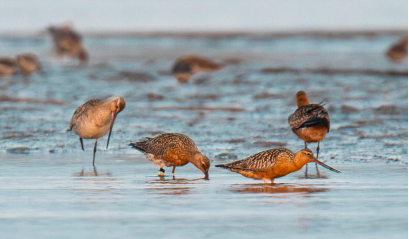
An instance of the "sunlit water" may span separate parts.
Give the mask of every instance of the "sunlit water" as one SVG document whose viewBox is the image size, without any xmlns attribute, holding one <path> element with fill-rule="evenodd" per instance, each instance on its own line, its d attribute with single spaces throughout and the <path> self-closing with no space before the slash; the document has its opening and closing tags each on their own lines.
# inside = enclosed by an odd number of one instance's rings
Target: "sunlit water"
<svg viewBox="0 0 409 239">
<path fill-rule="evenodd" d="M 396 65 L 385 58 L 384 51 L 399 35 L 356 35 L 345 37 L 313 36 L 267 37 L 244 36 L 230 37 L 105 37 L 87 36 L 85 43 L 90 52 L 91 62 L 85 67 L 77 67 L 75 62 L 54 59 L 49 40 L 46 36 L 30 37 L 0 37 L 0 51 L 6 56 L 28 51 L 37 53 L 44 65 L 45 75 L 34 74 L 29 80 L 18 76 L 1 79 L 0 126 L 0 226 L 1 238 L 150 238 L 155 237 L 178 238 L 240 238 L 244 237 L 323 238 L 407 238 L 407 185 L 408 79 L 403 75 L 407 70 L 407 61 Z M 276 180 L 277 186 L 266 185 L 220 168 L 211 167 L 210 180 L 202 180 L 202 173 L 191 165 L 176 169 L 176 179 L 156 177 L 158 168 L 144 158 L 142 154 L 126 146 L 128 142 L 163 132 L 181 132 L 193 137 L 201 151 L 210 157 L 213 165 L 244 157 L 279 144 L 296 151 L 305 146 L 289 129 L 286 117 L 295 110 L 294 94 L 304 88 L 313 103 L 325 100 L 331 119 L 331 130 L 321 145 L 320 159 L 343 172 L 339 175 L 320 167 L 322 178 L 316 178 L 314 164 L 309 167 L 310 177 L 305 178 L 304 169 Z M 85 140 L 85 152 L 81 151 L 78 137 L 66 130 L 74 110 L 87 99 L 95 97 L 104 98 L 113 95 L 123 95 L 127 103 L 125 110 L 119 114 L 112 134 L 109 150 L 104 147 L 106 136 L 101 139 L 96 161 L 97 171 L 91 167 L 93 140 Z M 243 60 L 238 64 L 228 66 L 217 72 L 196 75 L 189 84 L 178 85 L 168 71 L 175 57 L 188 53 L 203 54 L 218 61 L 234 58 Z M 305 70 L 297 74 L 293 71 L 271 72 L 271 66 Z M 225 108 L 212 111 L 179 108 L 200 106 Z M 311 69 L 332 69 L 342 73 L 311 73 Z M 368 74 L 366 70 L 378 70 L 376 74 Z M 225 152 L 231 159 L 218 157 Z M 310 144 L 310 148 L 315 149 L 317 144 Z"/>
</svg>

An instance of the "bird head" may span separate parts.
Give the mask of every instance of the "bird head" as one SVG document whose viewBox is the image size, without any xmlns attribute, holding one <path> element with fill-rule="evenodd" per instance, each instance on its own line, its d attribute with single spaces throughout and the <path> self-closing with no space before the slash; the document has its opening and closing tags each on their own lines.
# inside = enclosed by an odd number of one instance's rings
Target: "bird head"
<svg viewBox="0 0 409 239">
<path fill-rule="evenodd" d="M 211 164 L 209 159 L 203 154 L 199 152 L 197 152 L 192 158 L 191 164 L 192 163 L 205 174 L 205 179 L 209 179 L 209 175 L 208 172 Z"/>
<path fill-rule="evenodd" d="M 121 112 L 125 107 L 126 105 L 125 101 L 123 97 L 113 97 L 109 99 L 107 99 L 111 101 L 110 106 L 111 111 L 113 115 L 112 118 L 109 133 L 108 138 L 107 145 L 106 147 L 108 148 L 110 138 L 112 130 L 117 114 Z"/>
<path fill-rule="evenodd" d="M 310 149 L 303 149 L 299 151 L 296 154 L 295 158 L 296 164 L 301 165 L 301 167 L 307 163 L 311 162 L 315 162 L 323 167 L 335 172 L 339 173 L 341 172 L 337 170 L 316 159 L 313 153 Z"/>
</svg>

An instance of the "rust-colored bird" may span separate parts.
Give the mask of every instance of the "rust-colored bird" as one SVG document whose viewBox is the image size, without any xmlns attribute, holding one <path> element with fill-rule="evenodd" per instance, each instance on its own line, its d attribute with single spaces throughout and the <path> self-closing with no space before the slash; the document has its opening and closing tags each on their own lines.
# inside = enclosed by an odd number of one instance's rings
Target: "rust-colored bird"
<svg viewBox="0 0 409 239">
<path fill-rule="evenodd" d="M 406 36 L 404 37 L 402 37 L 399 41 L 395 43 L 387 50 L 386 54 L 389 58 L 391 61 L 398 62 L 404 60 L 408 55 L 408 37 Z"/>
<path fill-rule="evenodd" d="M 98 139 L 104 135 L 109 131 L 109 133 L 106 147 L 108 148 L 110 138 L 112 130 L 117 114 L 121 112 L 125 107 L 126 104 L 124 98 L 120 97 L 110 97 L 104 101 L 97 99 L 93 99 L 89 100 L 82 105 L 77 108 L 73 115 L 70 123 L 69 130 L 73 130 L 80 137 L 80 141 L 82 149 L 84 150 L 83 143 L 83 139 L 95 139 L 95 142 L 93 154 L 93 165 L 95 168 L 95 154 L 96 152 Z"/>
<path fill-rule="evenodd" d="M 339 173 L 341 172 L 323 163 L 315 158 L 311 150 L 307 149 L 303 149 L 294 154 L 292 151 L 286 148 L 275 148 L 260 152 L 246 158 L 229 163 L 216 165 L 218 167 L 229 169 L 231 171 L 239 173 L 246 177 L 261 180 L 262 178 L 266 184 L 270 179 L 272 184 L 274 183 L 274 179 L 278 178 L 299 170 L 306 164 L 309 162 L 315 162 L 328 169 L 335 172 Z"/>
<path fill-rule="evenodd" d="M 41 72 L 41 64 L 38 59 L 34 54 L 27 53 L 25 54 L 21 54 L 16 57 L 18 65 L 22 74 L 24 75 L 28 75 L 32 73 L 33 72 L 40 70 Z"/>
<path fill-rule="evenodd" d="M 172 67 L 172 73 L 179 82 L 184 83 L 188 82 L 189 78 L 194 74 L 200 72 L 209 71 L 213 71 L 218 70 L 225 65 L 217 63 L 210 59 L 201 56 L 193 55 L 189 55 L 178 58 Z"/>
<path fill-rule="evenodd" d="M 84 48 L 82 42 L 82 38 L 79 33 L 75 32 L 71 27 L 72 26 L 66 25 L 68 26 L 56 27 L 52 26 L 48 28 L 48 30 L 52 36 L 56 53 L 58 56 L 65 57 L 78 58 L 84 64 L 88 59 L 88 54 Z"/>
<path fill-rule="evenodd" d="M 319 158 L 319 154 L 320 146 L 319 148 L 320 141 L 322 141 L 330 129 L 330 120 L 329 115 L 326 109 L 324 108 L 322 103 L 316 104 L 310 104 L 310 103 L 306 94 L 304 91 L 298 91 L 296 95 L 297 106 L 297 110 L 288 117 L 288 121 L 290 125 L 292 130 L 299 138 L 304 140 L 306 150 L 307 148 L 307 143 L 314 142 L 318 142 L 317 153 L 317 159 Z M 316 164 L 317 170 L 318 172 L 318 168 Z M 306 168 L 307 173 L 308 168 Z"/>
<path fill-rule="evenodd" d="M 4 58 L 0 58 L 0 76 L 12 75 L 17 73 L 18 69 L 18 66 L 16 60 L 12 58 L 6 57 L 2 57 Z"/>
<path fill-rule="evenodd" d="M 210 178 L 208 172 L 210 165 L 209 159 L 199 151 L 194 141 L 186 135 L 178 133 L 164 133 L 152 138 L 148 137 L 138 142 L 127 144 L 144 153 L 149 160 L 153 161 L 155 165 L 159 165 L 160 168 L 158 176 L 164 176 L 164 166 L 168 167 L 173 166 L 172 174 L 173 178 L 176 166 L 183 166 L 190 162 L 203 172 L 206 179 Z"/>
</svg>

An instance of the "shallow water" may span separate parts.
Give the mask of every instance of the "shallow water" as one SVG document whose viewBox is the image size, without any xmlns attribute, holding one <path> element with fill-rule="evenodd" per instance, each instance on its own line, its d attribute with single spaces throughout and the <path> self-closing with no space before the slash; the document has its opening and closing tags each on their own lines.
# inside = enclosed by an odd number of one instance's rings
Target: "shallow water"
<svg viewBox="0 0 409 239">
<path fill-rule="evenodd" d="M 289 238 L 302 237 L 406 238 L 408 234 L 407 168 L 408 96 L 407 61 L 399 64 L 389 63 L 383 52 L 399 35 L 356 35 L 346 37 L 317 35 L 207 37 L 125 36 L 88 36 L 85 42 L 92 59 L 87 67 L 78 67 L 75 62 L 55 59 L 51 53 L 49 39 L 42 35 L 27 37 L 0 37 L 0 51 L 7 55 L 30 51 L 38 54 L 44 65 L 45 75 L 36 74 L 28 80 L 18 76 L 1 79 L 0 94 L 0 164 L 1 169 L 0 230 L 4 238 L 40 237 L 45 238 L 72 238 L 97 237 L 104 238 L 165 236 L 171 238 L 190 237 L 205 238 L 222 236 L 226 238 L 275 235 Z M 312 102 L 325 101 L 331 117 L 331 131 L 321 144 L 320 159 L 343 172 L 339 175 L 320 167 L 323 178 L 305 177 L 303 170 L 276 180 L 277 186 L 264 185 L 223 169 L 211 167 L 209 181 L 199 179 L 204 176 L 191 164 L 176 170 L 176 180 L 156 178 L 158 168 L 149 162 L 138 152 L 127 147 L 128 142 L 163 132 L 180 132 L 189 135 L 211 160 L 213 165 L 244 157 L 268 148 L 284 146 L 296 151 L 305 145 L 288 129 L 287 116 L 295 110 L 294 94 L 301 89 L 306 90 Z M 117 118 L 108 150 L 104 147 L 106 136 L 101 139 L 96 161 L 97 176 L 91 166 L 93 140 L 85 140 L 85 152 L 81 151 L 78 137 L 66 130 L 74 110 L 87 99 L 95 97 L 104 98 L 113 95 L 123 95 L 128 105 Z M 169 69 L 175 57 L 190 53 L 203 54 L 216 60 L 240 59 L 241 63 L 229 66 L 217 72 L 195 75 L 190 84 L 178 85 L 169 74 Z M 315 167 L 311 164 L 308 171 L 314 176 Z"/>
</svg>

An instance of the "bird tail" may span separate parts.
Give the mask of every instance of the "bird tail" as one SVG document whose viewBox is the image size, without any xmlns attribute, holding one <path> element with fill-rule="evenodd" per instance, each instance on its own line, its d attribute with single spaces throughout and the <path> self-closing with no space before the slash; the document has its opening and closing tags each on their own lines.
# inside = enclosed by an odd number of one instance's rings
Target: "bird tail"
<svg viewBox="0 0 409 239">
<path fill-rule="evenodd" d="M 131 147 L 136 149 L 141 152 L 145 153 L 146 151 L 146 146 L 147 142 L 151 139 L 148 137 L 145 138 L 139 141 L 135 142 L 128 143 L 129 147 L 130 145 Z"/>
<path fill-rule="evenodd" d="M 228 164 L 217 164 L 219 165 L 215 165 L 215 167 L 225 168 L 229 168 Z"/>
</svg>

